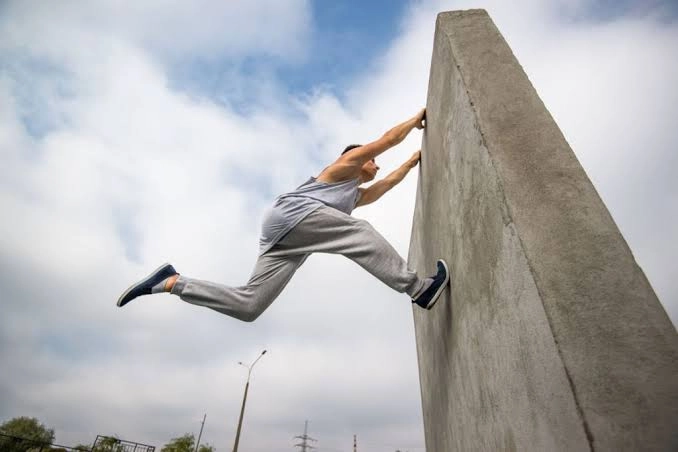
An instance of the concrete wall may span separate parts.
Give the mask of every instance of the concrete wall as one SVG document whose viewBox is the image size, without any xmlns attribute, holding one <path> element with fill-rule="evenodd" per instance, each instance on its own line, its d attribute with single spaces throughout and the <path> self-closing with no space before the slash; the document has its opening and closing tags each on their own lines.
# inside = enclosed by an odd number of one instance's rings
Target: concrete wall
<svg viewBox="0 0 678 452">
<path fill-rule="evenodd" d="M 431 311 L 414 310 L 427 450 L 431 452 L 496 450 L 573 451 L 678 451 L 678 335 L 602 201 L 503 38 L 484 10 L 441 13 L 437 21 L 427 104 L 427 118 L 409 261 L 421 275 L 433 273 L 437 257 L 444 257 L 451 267 L 451 288 Z"/>
</svg>

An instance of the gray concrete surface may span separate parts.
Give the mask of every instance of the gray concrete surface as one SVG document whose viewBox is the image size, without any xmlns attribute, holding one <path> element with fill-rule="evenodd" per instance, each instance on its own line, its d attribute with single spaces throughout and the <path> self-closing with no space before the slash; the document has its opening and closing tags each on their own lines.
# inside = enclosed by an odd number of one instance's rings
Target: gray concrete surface
<svg viewBox="0 0 678 452">
<path fill-rule="evenodd" d="M 445 257 L 451 268 L 451 287 L 431 312 L 414 309 L 426 442 L 428 452 L 517 450 L 524 451 L 678 451 L 678 335 L 598 194 L 511 51 L 485 10 L 441 13 L 437 20 L 427 103 L 427 118 L 409 261 L 421 275 L 433 273 L 437 257 Z"/>
</svg>

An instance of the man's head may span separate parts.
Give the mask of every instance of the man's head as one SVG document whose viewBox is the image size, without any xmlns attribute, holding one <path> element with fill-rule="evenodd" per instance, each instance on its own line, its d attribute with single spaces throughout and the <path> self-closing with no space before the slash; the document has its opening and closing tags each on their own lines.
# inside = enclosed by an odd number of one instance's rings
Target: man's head
<svg viewBox="0 0 678 452">
<path fill-rule="evenodd" d="M 363 182 L 367 182 L 372 180 L 375 178 L 378 171 L 380 168 L 376 163 L 374 158 L 364 164 L 361 169 L 361 178 Z M 345 148 L 341 155 L 343 155 L 352 150 L 363 146 L 359 144 L 351 144 Z"/>
</svg>

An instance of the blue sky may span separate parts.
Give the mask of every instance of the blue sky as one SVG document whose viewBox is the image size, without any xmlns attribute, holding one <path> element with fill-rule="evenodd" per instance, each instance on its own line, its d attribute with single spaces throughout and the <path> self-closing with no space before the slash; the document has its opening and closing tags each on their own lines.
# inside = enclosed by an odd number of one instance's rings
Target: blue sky
<svg viewBox="0 0 678 452">
<path fill-rule="evenodd" d="M 311 2 L 314 20 L 313 33 L 309 40 L 311 45 L 305 64 L 282 67 L 279 73 L 284 84 L 290 88 L 292 92 L 307 92 L 317 85 L 330 85 L 334 94 L 342 93 L 352 78 L 362 75 L 387 49 L 389 44 L 398 36 L 402 29 L 401 22 L 409 2 L 399 0 L 393 1 L 379 1 L 370 2 L 351 1 L 343 2 Z"/>
<path fill-rule="evenodd" d="M 264 74 L 272 79 L 280 90 L 291 96 L 305 96 L 320 88 L 329 91 L 342 100 L 346 89 L 354 78 L 362 76 L 378 63 L 378 59 L 402 30 L 403 15 L 411 3 L 403 0 L 385 1 L 381 0 L 372 2 L 349 1 L 341 2 L 311 1 L 309 5 L 313 20 L 304 39 L 304 54 L 290 60 L 272 56 L 265 52 L 242 55 L 237 58 L 221 58 L 210 55 L 192 59 L 190 55 L 172 65 L 170 75 L 175 87 L 231 106 L 242 112 L 250 111 L 248 105 L 257 100 L 258 92 L 251 93 L 246 82 L 242 89 L 233 89 L 229 75 L 234 71 L 245 78 L 250 77 L 260 78 Z"/>
<path fill-rule="evenodd" d="M 353 434 L 373 451 L 425 450 L 412 315 L 409 304 L 346 260 L 313 255 L 281 296 L 255 324 L 244 324 L 162 294 L 120 311 L 113 303 L 128 284 L 168 259 L 184 274 L 236 285 L 248 278 L 257 252 L 259 220 L 274 196 L 298 185 L 330 162 L 347 143 L 372 140 L 425 104 L 436 12 L 454 9 L 487 8 L 604 200 L 675 324 L 678 319 L 678 284 L 671 271 L 677 253 L 678 186 L 671 171 L 675 166 L 678 64 L 673 56 L 678 43 L 675 2 L 524 1 L 519 8 L 506 1 L 337 2 L 290 0 L 172 2 L 163 0 L 126 4 L 102 0 L 94 2 L 3 2 L 0 6 L 0 150 L 5 170 L 0 183 L 0 202 L 5 220 L 0 226 L 0 287 L 5 295 L 0 323 L 0 359 L 5 365 L 0 377 L 0 421 L 18 415 L 34 416 L 55 429 L 60 445 L 92 441 L 97 434 L 115 434 L 160 446 L 173 437 L 198 428 L 204 412 L 208 417 L 203 438 L 221 450 L 231 449 L 245 375 L 237 362 L 254 359 L 263 347 L 269 350 L 254 374 L 241 446 L 253 451 L 288 450 L 306 419 L 324 451 L 350 450 Z M 371 222 L 403 256 L 407 255 L 417 178 L 414 172 L 379 203 L 354 213 Z M 385 175 L 421 145 L 421 135 L 415 134 L 379 161 Z"/>
<path fill-rule="evenodd" d="M 294 96 L 300 96 L 322 87 L 341 99 L 353 79 L 359 77 L 379 63 L 379 58 L 402 30 L 403 16 L 413 2 L 400 0 L 380 0 L 368 2 L 350 0 L 341 2 L 311 1 L 310 5 L 313 22 L 307 41 L 308 49 L 303 57 L 291 62 L 273 58 L 266 54 L 248 55 L 241 59 L 209 62 L 204 59 L 180 63 L 174 69 L 173 74 L 179 87 L 200 93 L 214 99 L 222 99 L 225 78 L 219 74 L 234 69 L 247 76 L 255 74 L 269 73 L 278 80 L 282 89 Z M 659 13 L 664 21 L 673 22 L 678 12 L 678 6 L 672 1 L 601 0 L 593 2 L 586 2 L 578 8 L 564 1 L 560 6 L 561 20 L 576 23 L 594 22 L 605 23 L 621 17 Z M 236 105 L 246 110 L 249 98 L 237 98 Z"/>
</svg>

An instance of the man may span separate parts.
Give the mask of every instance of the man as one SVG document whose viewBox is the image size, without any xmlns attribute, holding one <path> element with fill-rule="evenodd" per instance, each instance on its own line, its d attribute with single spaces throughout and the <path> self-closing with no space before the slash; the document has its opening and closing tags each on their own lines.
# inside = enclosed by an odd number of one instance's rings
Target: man
<svg viewBox="0 0 678 452">
<path fill-rule="evenodd" d="M 353 218 L 350 214 L 354 208 L 372 203 L 400 182 L 420 160 L 420 151 L 415 152 L 402 166 L 384 178 L 365 188 L 359 186 L 374 179 L 379 169 L 375 161 L 377 156 L 403 141 L 413 128 L 424 129 L 425 110 L 421 109 L 415 116 L 391 129 L 377 140 L 368 144 L 348 146 L 336 161 L 293 191 L 279 196 L 263 220 L 259 256 L 249 282 L 245 286 L 235 287 L 189 278 L 178 274 L 171 264 L 165 264 L 123 293 L 116 304 L 121 307 L 139 296 L 155 293 L 169 292 L 190 303 L 207 307 L 232 317 L 249 322 L 254 321 L 277 297 L 309 255 L 315 252 L 341 254 L 351 259 L 394 290 L 407 293 L 415 304 L 429 310 L 436 302 L 449 280 L 447 264 L 442 260 L 437 261 L 438 273 L 430 278 L 421 279 L 411 270 L 391 245 L 365 220 Z"/>
</svg>

